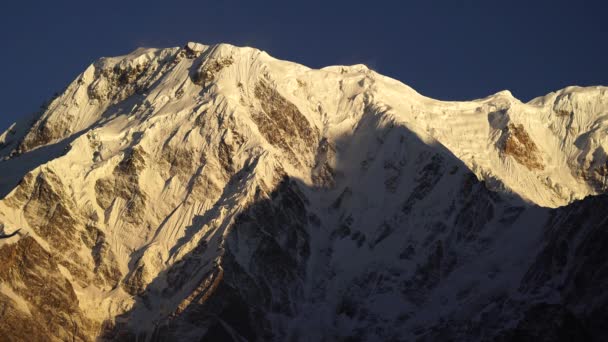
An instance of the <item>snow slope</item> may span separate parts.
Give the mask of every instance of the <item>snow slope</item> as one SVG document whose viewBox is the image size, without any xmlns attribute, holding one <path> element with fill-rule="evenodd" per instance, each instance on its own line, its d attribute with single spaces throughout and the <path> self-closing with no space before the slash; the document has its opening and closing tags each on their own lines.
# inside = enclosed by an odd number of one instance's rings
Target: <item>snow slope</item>
<svg viewBox="0 0 608 342">
<path fill-rule="evenodd" d="M 21 227 L 29 236 L 1 241 L 0 252 L 14 254 L 10 268 L 0 269 L 1 299 L 19 321 L 49 316 L 45 339 L 141 339 L 328 340 L 349 338 L 413 340 L 440 340 L 442 335 L 464 340 L 516 336 L 529 309 L 571 313 L 585 322 L 604 316 L 586 307 L 587 297 L 564 301 L 559 287 L 543 286 L 570 268 L 563 267 L 539 280 L 531 275 L 546 270 L 535 265 L 556 252 L 550 242 L 561 228 L 554 218 L 594 200 L 570 203 L 606 191 L 605 119 L 608 114 L 608 87 L 570 87 L 523 104 L 506 91 L 472 102 L 445 102 L 424 97 L 400 82 L 381 75 L 363 65 L 329 67 L 318 70 L 280 60 L 253 48 L 189 43 L 183 48 L 139 49 L 126 56 L 99 59 L 33 119 L 17 123 L 0 136 L 1 178 L 0 220 L 8 227 Z M 48 277 L 48 270 L 33 268 L 19 252 L 27 242 L 58 268 L 70 306 L 54 316 L 31 293 L 32 286 L 15 274 L 33 274 Z M 592 262 L 572 255 L 580 270 Z M 591 228 L 579 228 L 579 236 L 599 234 Z M 453 322 L 471 322 L 468 329 L 455 330 Z M 23 328 L 0 327 L 2 333 L 23 332 Z M 601 325 L 580 328 L 597 335 Z M 534 285 L 541 289 L 532 294 L 525 289 Z M 80 317 L 76 325 L 64 317 Z M 487 311 L 497 319 L 488 324 Z M 535 307 L 536 302 L 557 306 Z M 590 214 L 580 220 L 596 219 Z"/>
</svg>

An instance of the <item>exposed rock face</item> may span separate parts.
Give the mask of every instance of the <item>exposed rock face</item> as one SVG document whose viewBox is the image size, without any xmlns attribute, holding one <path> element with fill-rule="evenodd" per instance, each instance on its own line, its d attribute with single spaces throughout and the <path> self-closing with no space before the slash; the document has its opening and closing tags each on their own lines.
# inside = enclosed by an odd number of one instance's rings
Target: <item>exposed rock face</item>
<svg viewBox="0 0 608 342">
<path fill-rule="evenodd" d="M 36 233 L 42 237 L 57 250 L 62 251 L 66 251 L 75 243 L 77 222 L 70 208 L 74 208 L 75 204 L 70 201 L 71 200 L 62 190 L 63 185 L 59 177 L 52 171 L 48 171 L 42 173 L 37 176 L 30 191 L 31 192 L 23 208 L 23 213 L 30 226 L 34 229 Z"/>
<path fill-rule="evenodd" d="M 543 170 L 544 166 L 540 157 L 538 148 L 521 124 L 517 125 L 509 124 L 505 133 L 503 150 L 504 154 L 512 157 L 519 163 L 531 170 L 537 169 L 539 170 Z"/>
<path fill-rule="evenodd" d="M 95 184 L 97 204 L 106 211 L 112 205 L 115 199 L 120 198 L 127 202 L 126 210 L 124 213 L 124 218 L 126 222 L 137 224 L 142 223 L 144 217 L 146 194 L 141 191 L 139 184 L 139 174 L 145 166 L 144 152 L 137 148 L 133 148 L 115 168 L 111 177 L 98 179 Z"/>
<path fill-rule="evenodd" d="M 225 58 L 212 59 L 204 61 L 201 66 L 192 77 L 192 81 L 196 84 L 201 86 L 206 87 L 211 84 L 214 80 L 216 74 L 226 67 L 231 66 L 234 62 L 231 57 L 223 57 Z"/>
<path fill-rule="evenodd" d="M 106 290 L 113 289 L 117 287 L 123 275 L 119 269 L 117 263 L 115 256 L 112 251 L 104 232 L 97 227 L 88 225 L 86 228 L 86 233 L 83 233 L 81 238 L 85 245 L 86 246 L 91 249 L 91 255 L 95 264 L 93 271 L 96 276 L 96 282 L 101 285 L 98 285 Z"/>
<path fill-rule="evenodd" d="M 259 102 L 262 108 L 263 112 L 252 115 L 252 118 L 256 123 L 260 132 L 269 143 L 283 150 L 293 165 L 299 163 L 299 158 L 313 155 L 315 146 L 318 144 L 318 131 L 313 130 L 305 116 L 301 114 L 297 107 L 288 101 L 279 93 L 264 81 L 257 83 L 254 90 L 255 97 Z"/>
<path fill-rule="evenodd" d="M 0 248 L 0 257 L 2 261 L 0 268 L 0 278 L 2 282 L 3 293 L 0 299 L 3 307 L 2 312 L 2 322 L 0 330 L 4 339 L 11 340 L 78 340 L 93 341 L 96 330 L 94 325 L 79 307 L 78 299 L 69 280 L 64 277 L 59 270 L 58 265 L 54 257 L 50 254 L 31 237 L 25 237 L 13 244 L 5 245 Z"/>
<path fill-rule="evenodd" d="M 600 340 L 606 335 L 608 270 L 606 255 L 606 153 L 602 131 L 608 107 L 608 92 L 602 87 L 568 88 L 524 104 L 505 92 L 472 102 L 443 102 L 425 98 L 404 85 L 360 66 L 313 69 L 275 59 L 256 49 L 188 43 L 184 48 L 138 50 L 126 56 L 102 59 L 91 66 L 32 120 L 16 124 L 0 136 L 1 178 L 0 222 L 23 233 L 0 241 L 0 335 L 13 340 L 110 340 L 195 341 L 403 340 L 431 341 Z"/>
<path fill-rule="evenodd" d="M 68 123 L 69 121 L 74 120 L 74 117 L 70 117 L 68 116 L 65 121 L 52 121 L 46 120 L 38 122 L 24 139 L 21 143 L 18 149 L 19 153 L 26 152 L 36 147 L 47 144 L 57 139 L 67 136 L 71 133 L 71 128 Z"/>
</svg>

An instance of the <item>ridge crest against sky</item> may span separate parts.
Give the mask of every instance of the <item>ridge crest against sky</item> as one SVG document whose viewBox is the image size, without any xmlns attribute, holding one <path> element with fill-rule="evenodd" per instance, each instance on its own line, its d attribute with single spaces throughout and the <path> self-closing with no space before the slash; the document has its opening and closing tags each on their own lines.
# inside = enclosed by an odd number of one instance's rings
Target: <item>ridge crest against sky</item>
<svg viewBox="0 0 608 342">
<path fill-rule="evenodd" d="M 55 93 L 60 91 L 92 62 L 100 57 L 125 54 L 141 46 L 162 47 L 181 46 L 190 40 L 210 44 L 224 42 L 240 46 L 251 46 L 266 51 L 276 58 L 293 61 L 315 68 L 331 65 L 363 63 L 382 74 L 401 80 L 424 95 L 443 100 L 470 100 L 508 89 L 523 102 L 570 85 L 608 85 L 607 45 L 608 27 L 605 22 L 608 5 L 605 1 L 587 1 L 580 3 L 562 1 L 506 2 L 484 1 L 418 1 L 396 2 L 332 1 L 283 2 L 275 1 L 256 2 L 218 1 L 130 2 L 104 1 L 93 6 L 88 2 L 62 1 L 33 3 L 24 1 L 0 3 L 0 34 L 4 53 L 0 54 L 1 93 L 0 129 L 4 129 L 13 121 L 35 111 Z"/>
</svg>

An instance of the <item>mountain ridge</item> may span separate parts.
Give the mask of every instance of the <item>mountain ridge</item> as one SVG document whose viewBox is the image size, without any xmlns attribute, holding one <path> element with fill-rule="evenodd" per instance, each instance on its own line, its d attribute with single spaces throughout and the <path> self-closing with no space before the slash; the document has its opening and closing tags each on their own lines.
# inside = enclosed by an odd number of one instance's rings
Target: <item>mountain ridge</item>
<svg viewBox="0 0 608 342">
<path fill-rule="evenodd" d="M 101 59 L 90 66 L 29 125 L 14 125 L 0 137 L 3 175 L 0 217 L 7 226 L 21 227 L 31 236 L 0 241 L 0 253 L 31 244 L 50 255 L 68 289 L 56 290 L 71 297 L 67 311 L 53 316 L 28 292 L 34 285 L 22 286 L 23 274 L 49 275 L 20 258 L 1 274 L 3 301 L 14 316 L 26 321 L 35 315 L 54 317 L 44 330 L 46 339 L 192 339 L 303 340 L 358 339 L 437 340 L 447 335 L 459 341 L 534 335 L 536 328 L 575 323 L 579 336 L 602 336 L 605 313 L 575 289 L 554 285 L 598 267 L 597 251 L 590 257 L 572 251 L 602 240 L 601 210 L 584 213 L 586 206 L 600 206 L 605 186 L 604 119 L 608 113 L 608 92 L 606 87 L 566 88 L 523 104 L 505 91 L 471 102 L 442 102 L 422 96 L 409 87 L 360 65 L 327 67 L 319 70 L 275 59 L 258 50 L 223 44 L 212 46 L 189 42 L 184 48 L 140 49 L 126 56 Z M 535 322 L 526 313 L 541 311 L 553 320 Z M 510 324 L 501 324 L 482 315 L 484 310 Z M 18 336 L 24 328 L 5 329 L 1 332 Z M 563 242 L 562 230 L 580 238 Z M 602 284 L 605 271 L 593 271 Z M 575 229 L 570 222 L 572 216 L 581 221 Z M 69 323 L 77 315 L 81 323 Z"/>
</svg>

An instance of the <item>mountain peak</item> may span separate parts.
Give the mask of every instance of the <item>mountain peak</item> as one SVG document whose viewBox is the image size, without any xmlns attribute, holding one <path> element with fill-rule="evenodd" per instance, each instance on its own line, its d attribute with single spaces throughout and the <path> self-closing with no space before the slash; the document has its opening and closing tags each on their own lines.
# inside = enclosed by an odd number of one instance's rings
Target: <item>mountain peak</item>
<svg viewBox="0 0 608 342">
<path fill-rule="evenodd" d="M 38 327 L 42 340 L 142 338 L 155 340 L 222 339 L 229 335 L 236 340 L 348 339 L 375 340 L 413 339 L 440 340 L 444 333 L 459 340 L 494 339 L 503 334 L 495 326 L 528 326 L 524 318 L 540 313 L 553 320 L 597 314 L 579 309 L 599 297 L 605 287 L 591 288 L 589 299 L 572 290 L 580 284 L 556 283 L 579 278 L 582 284 L 596 283 L 589 274 L 600 258 L 604 201 L 578 199 L 607 192 L 608 94 L 605 87 L 567 88 L 527 103 L 518 102 L 507 90 L 477 101 L 440 101 L 425 97 L 404 84 L 360 65 L 327 67 L 319 70 L 274 58 L 259 50 L 223 44 L 208 46 L 190 41 L 183 48 L 139 49 L 127 55 L 101 59 L 86 70 L 32 120 L 19 123 L 0 136 L 0 193 L 0 222 L 25 234 L 0 240 L 0 254 L 10 261 L 0 270 L 0 300 L 11 321 Z M 41 283 L 50 284 L 64 305 L 49 312 Z M 546 306 L 541 302 L 556 298 L 556 290 L 577 301 Z M 28 335 L 25 329 L 4 330 L 0 324 L 0 334 L 18 339 Z M 452 322 L 466 322 L 470 328 L 455 331 Z M 479 311 L 496 318 L 490 325 Z"/>
<path fill-rule="evenodd" d="M 208 46 L 206 46 L 200 43 L 192 42 L 188 42 L 185 47 L 188 50 L 195 53 L 204 51 Z"/>
<path fill-rule="evenodd" d="M 503 90 L 498 92 L 493 96 L 502 96 L 510 98 L 515 98 L 509 90 Z"/>
</svg>

